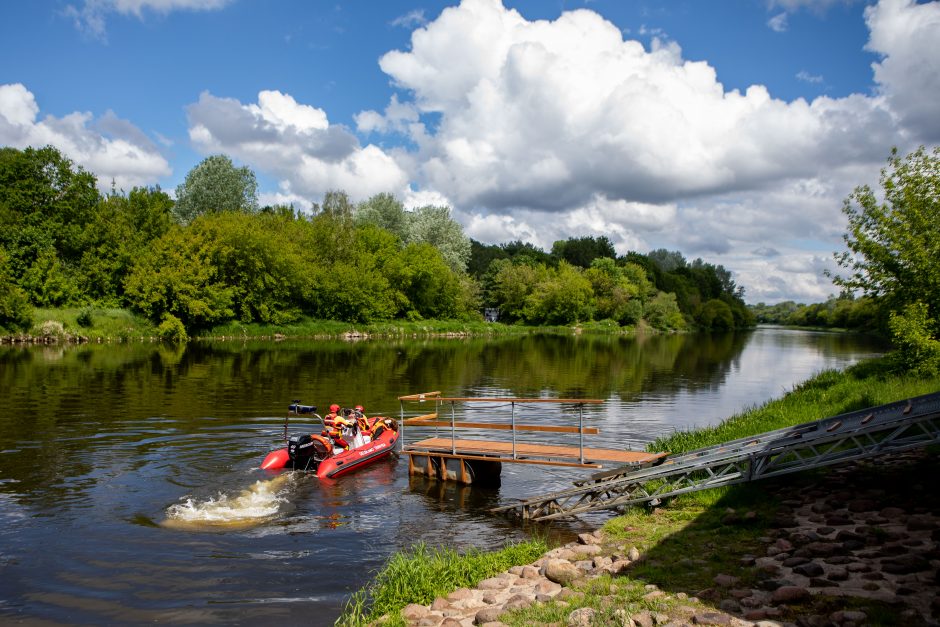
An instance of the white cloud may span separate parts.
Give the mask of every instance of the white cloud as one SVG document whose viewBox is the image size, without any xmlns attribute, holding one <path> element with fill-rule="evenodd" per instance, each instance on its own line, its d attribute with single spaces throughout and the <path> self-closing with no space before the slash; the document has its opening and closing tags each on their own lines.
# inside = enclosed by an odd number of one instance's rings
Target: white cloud
<svg viewBox="0 0 940 627">
<path fill-rule="evenodd" d="M 374 145 L 361 146 L 358 140 L 346 127 L 329 123 L 326 114 L 320 109 L 297 102 L 292 96 L 275 91 L 261 91 L 257 103 L 244 104 L 234 99 L 220 98 L 204 92 L 197 102 L 187 106 L 190 138 L 196 148 L 206 154 L 225 153 L 280 179 L 282 193 L 317 202 L 327 191 L 337 189 L 346 191 L 353 200 L 359 201 L 381 192 L 395 192 L 405 189 L 408 183 L 406 174 L 391 156 Z"/>
<path fill-rule="evenodd" d="M 68 4 L 63 13 L 74 20 L 76 28 L 92 36 L 103 40 L 106 39 L 106 16 L 110 13 L 125 15 L 132 15 L 142 20 L 147 12 L 163 15 L 176 11 L 209 11 L 222 9 L 233 0 L 86 0 L 79 6 Z"/>
<path fill-rule="evenodd" d="M 424 25 L 426 22 L 425 14 L 423 9 L 415 9 L 392 20 L 391 25 L 396 27 L 411 28 Z"/>
<path fill-rule="evenodd" d="M 905 149 L 929 139 L 939 120 L 936 110 L 940 32 L 933 19 L 940 4 L 916 5 L 912 0 L 884 0 L 865 14 L 873 35 L 868 47 L 885 57 L 875 69 L 880 94 L 787 101 L 776 98 L 762 85 L 727 92 L 709 63 L 685 61 L 678 43 L 654 39 L 648 49 L 590 10 L 571 11 L 552 21 L 530 21 L 495 0 L 465 0 L 412 34 L 410 49 L 388 52 L 379 63 L 399 90 L 384 113 L 365 111 L 356 118 L 359 132 L 406 134 L 415 149 L 394 154 L 415 185 L 449 197 L 470 235 L 484 241 L 504 241 L 526 234 L 545 247 L 558 238 L 585 234 L 606 235 L 641 252 L 664 246 L 731 267 L 725 260 L 734 259 L 755 283 L 756 294 L 774 294 L 773 280 L 806 297 L 826 296 L 833 287 L 821 274 L 812 279 L 805 269 L 820 264 L 807 262 L 799 270 L 782 262 L 786 259 L 827 260 L 842 244 L 841 202 L 856 184 L 876 183 L 878 170 L 893 145 Z M 786 14 L 803 9 L 821 13 L 840 1 L 814 2 L 791 0 L 768 3 Z M 927 89 L 919 94 L 910 78 L 920 72 Z M 823 78 L 803 71 L 801 81 L 818 82 Z M 423 124 L 426 115 L 435 115 L 434 127 Z"/>
<path fill-rule="evenodd" d="M 937 104 L 940 100 L 940 2 L 919 4 L 911 0 L 882 0 L 878 4 L 866 8 L 865 15 L 871 36 L 865 48 L 882 56 L 881 62 L 873 64 L 876 82 L 903 124 L 920 137 L 920 141 L 940 141 L 940 117 Z"/>
<path fill-rule="evenodd" d="M 820 75 L 814 75 L 804 70 L 802 70 L 796 74 L 796 78 L 801 81 L 814 84 L 818 84 L 823 82 L 824 78 Z"/>
<path fill-rule="evenodd" d="M 789 29 L 788 20 L 788 15 L 785 11 L 770 18 L 767 23 L 768 27 L 775 32 L 785 32 Z"/>
<path fill-rule="evenodd" d="M 110 189 L 112 179 L 119 189 L 129 190 L 135 186 L 152 184 L 159 178 L 172 173 L 169 164 L 145 134 L 132 124 L 109 111 L 95 121 L 91 113 L 75 112 L 59 118 L 49 115 L 39 120 L 39 107 L 33 94 L 22 84 L 0 85 L 0 144 L 17 148 L 54 146 L 76 163 L 97 176 L 99 188 Z"/>
</svg>

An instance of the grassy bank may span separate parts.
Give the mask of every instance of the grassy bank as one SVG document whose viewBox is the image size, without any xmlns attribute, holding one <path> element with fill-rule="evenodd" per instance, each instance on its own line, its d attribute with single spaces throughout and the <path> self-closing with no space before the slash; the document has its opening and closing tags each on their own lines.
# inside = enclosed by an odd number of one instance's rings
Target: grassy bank
<svg viewBox="0 0 940 627">
<path fill-rule="evenodd" d="M 740 565 L 745 556 L 759 553 L 759 538 L 765 534 L 780 502 L 765 489 L 765 481 L 730 487 L 724 487 L 680 496 L 653 512 L 638 507 L 607 522 L 604 532 L 627 547 L 636 545 L 648 558 L 625 577 L 600 577 L 579 591 L 579 595 L 567 607 L 555 603 L 539 604 L 501 616 L 501 620 L 513 625 L 566 622 L 568 614 L 578 607 L 591 607 L 612 620 L 616 609 L 644 609 L 668 613 L 676 597 L 650 600 L 645 585 L 652 583 L 665 590 L 695 592 L 710 587 L 717 572 L 740 577 L 744 586 L 750 576 Z M 677 453 L 859 409 L 940 391 L 940 377 L 924 379 L 892 373 L 888 360 L 882 359 L 859 364 L 842 372 L 826 370 L 781 397 L 733 416 L 717 426 L 688 432 L 679 432 L 650 444 L 648 450 L 666 450 Z M 418 582 L 428 577 L 423 570 L 401 567 L 401 562 L 410 563 L 412 552 L 394 555 L 372 584 L 357 595 L 340 622 L 344 624 L 362 624 L 387 613 L 411 603 L 426 605 L 466 583 L 437 587 L 434 595 L 409 593 Z M 397 590 L 395 603 L 367 608 L 367 599 L 394 580 Z M 729 512 L 752 512 L 748 525 L 728 524 Z M 450 568 L 459 568 L 463 559 L 480 560 L 480 554 L 474 552 L 467 558 L 452 553 Z M 795 487 L 807 472 L 776 481 Z M 883 610 L 877 604 L 865 606 L 871 617 Z M 512 564 L 523 564 L 533 560 L 521 560 Z M 847 608 L 856 602 L 848 599 Z"/>
<path fill-rule="evenodd" d="M 405 625 L 398 612 L 410 603 L 426 605 L 432 603 L 434 599 L 462 587 L 472 587 L 482 580 L 502 572 L 513 566 L 532 562 L 549 548 L 544 540 L 536 539 L 511 545 L 497 551 L 485 552 L 473 549 L 461 554 L 450 548 L 432 549 L 421 543 L 407 551 L 394 553 L 370 585 L 353 595 L 347 604 L 343 615 L 337 623 L 341 625 L 365 625 L 388 614 L 388 625 Z"/>
<path fill-rule="evenodd" d="M 473 321 L 440 320 L 408 321 L 399 320 L 361 324 L 339 321 L 313 319 L 305 317 L 288 324 L 270 324 L 231 322 L 192 334 L 191 339 L 240 338 L 291 338 L 308 339 L 364 338 L 455 337 L 486 337 L 522 335 L 537 333 L 572 333 L 575 329 L 565 326 L 551 327 L 543 326 L 537 327 Z M 34 325 L 24 334 L 4 333 L 0 329 L 0 335 L 9 339 L 27 337 L 60 341 L 150 341 L 159 337 L 157 325 L 127 309 L 94 307 L 79 308 L 34 309 Z M 634 328 L 612 327 L 603 323 L 590 323 L 578 328 L 579 332 L 613 333 L 630 335 L 636 333 Z"/>
</svg>

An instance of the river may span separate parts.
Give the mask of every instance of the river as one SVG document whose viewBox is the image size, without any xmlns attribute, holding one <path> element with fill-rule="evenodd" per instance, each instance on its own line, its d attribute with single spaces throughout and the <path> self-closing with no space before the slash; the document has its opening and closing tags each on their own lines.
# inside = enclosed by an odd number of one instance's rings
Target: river
<svg viewBox="0 0 940 627">
<path fill-rule="evenodd" d="M 566 486 L 586 471 L 505 463 L 499 488 L 460 487 L 407 476 L 407 459 L 391 458 L 328 485 L 298 473 L 271 475 L 257 469 L 266 452 L 281 445 L 286 407 L 294 399 L 319 406 L 364 404 L 367 413 L 399 417 L 398 395 L 438 390 L 450 396 L 594 398 L 606 402 L 585 408 L 585 425 L 599 428 L 589 446 L 641 449 L 659 435 L 709 424 L 783 393 L 820 370 L 842 367 L 881 352 L 884 346 L 863 336 L 761 327 L 752 332 L 715 336 L 682 335 L 641 338 L 542 335 L 494 339 L 371 341 L 195 342 L 183 347 L 141 343 L 72 346 L 0 347 L 0 620 L 48 624 L 134 624 L 158 622 L 185 624 L 332 624 L 349 593 L 363 585 L 393 551 L 423 541 L 431 545 L 489 548 L 526 536 L 527 530 L 486 510 L 516 498 Z M 559 424 L 571 418 L 564 408 L 540 409 L 532 419 Z M 592 520 L 554 525 L 561 536 L 583 530 Z M 410 440 L 422 435 L 412 428 L 404 434 Z"/>
</svg>

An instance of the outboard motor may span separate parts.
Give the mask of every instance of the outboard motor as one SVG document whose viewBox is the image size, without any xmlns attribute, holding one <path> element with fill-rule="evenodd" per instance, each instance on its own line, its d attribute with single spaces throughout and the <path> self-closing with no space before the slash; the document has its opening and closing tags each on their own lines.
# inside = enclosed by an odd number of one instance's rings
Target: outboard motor
<svg viewBox="0 0 940 627">
<path fill-rule="evenodd" d="M 288 443 L 288 456 L 294 468 L 305 469 L 316 469 L 319 463 L 332 455 L 332 448 L 329 442 L 321 436 L 305 434 L 290 436 Z"/>
</svg>

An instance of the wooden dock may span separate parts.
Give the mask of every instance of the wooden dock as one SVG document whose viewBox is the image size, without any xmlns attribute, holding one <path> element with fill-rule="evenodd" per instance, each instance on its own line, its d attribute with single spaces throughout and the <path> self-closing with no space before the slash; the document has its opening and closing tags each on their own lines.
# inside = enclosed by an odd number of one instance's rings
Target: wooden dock
<svg viewBox="0 0 940 627">
<path fill-rule="evenodd" d="M 594 469 L 603 468 L 603 463 L 638 469 L 657 464 L 667 454 L 636 451 L 584 447 L 584 436 L 598 434 L 597 428 L 584 426 L 583 409 L 585 405 L 603 403 L 595 399 L 455 398 L 441 397 L 439 391 L 399 397 L 402 404 L 401 435 L 402 451 L 409 459 L 409 474 L 464 483 L 498 482 L 502 462 Z M 516 413 L 518 408 L 541 403 L 572 404 L 578 408 L 578 426 L 516 423 Z M 507 421 L 470 422 L 456 419 L 454 408 L 457 403 L 489 403 L 512 407 Z M 578 434 L 578 446 L 552 445 L 518 441 L 516 435 L 523 431 L 530 432 Z M 431 437 L 405 444 L 404 428 L 420 427 L 450 430 L 450 437 Z M 457 439 L 456 429 L 509 431 L 505 440 Z M 435 411 L 408 418 L 405 417 L 404 404 L 405 402 L 434 403 Z M 440 409 L 449 403 L 451 410 L 449 420 L 440 414 Z"/>
</svg>

